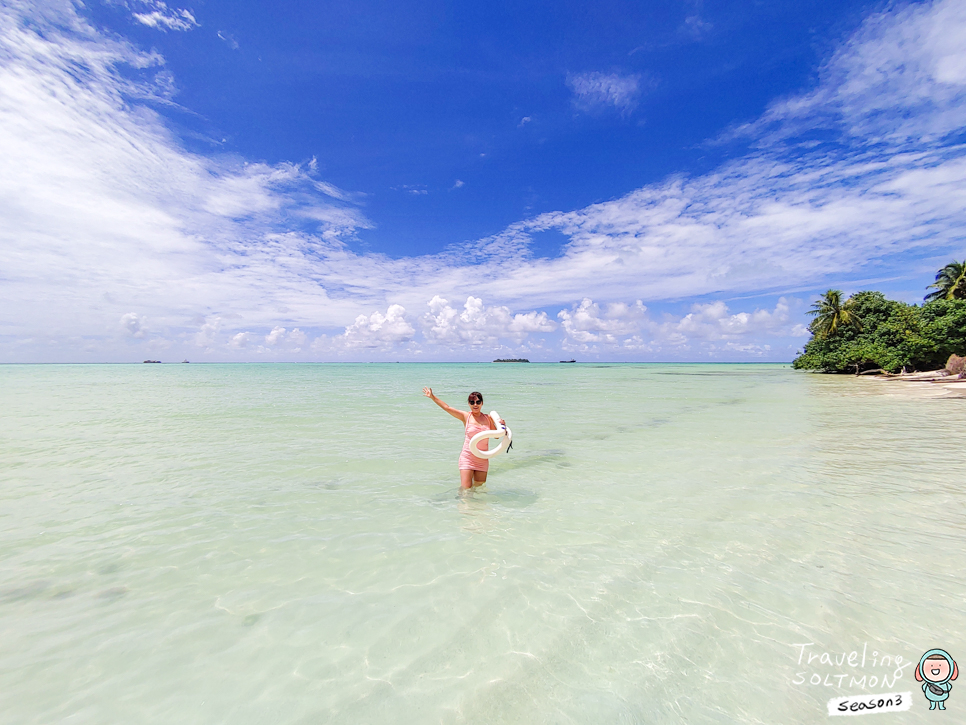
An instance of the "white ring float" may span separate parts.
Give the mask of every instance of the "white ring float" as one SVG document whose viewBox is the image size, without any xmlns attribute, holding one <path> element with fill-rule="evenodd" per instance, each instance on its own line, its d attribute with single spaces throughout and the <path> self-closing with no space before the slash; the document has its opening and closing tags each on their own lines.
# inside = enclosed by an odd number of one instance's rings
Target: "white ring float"
<svg viewBox="0 0 966 725">
<path fill-rule="evenodd" d="M 486 430 L 476 434 L 471 439 L 469 445 L 470 452 L 475 456 L 486 459 L 489 459 L 507 450 L 512 441 L 512 432 L 505 424 L 501 424 L 499 414 L 495 411 L 491 411 L 489 415 L 493 421 L 497 426 L 497 430 Z M 502 439 L 499 446 L 494 449 L 486 450 L 480 450 L 477 445 L 485 439 Z"/>
</svg>

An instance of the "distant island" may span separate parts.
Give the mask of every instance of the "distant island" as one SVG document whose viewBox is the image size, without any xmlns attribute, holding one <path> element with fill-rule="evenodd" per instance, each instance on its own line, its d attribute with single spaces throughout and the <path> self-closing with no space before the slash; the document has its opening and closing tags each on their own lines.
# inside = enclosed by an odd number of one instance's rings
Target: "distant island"
<svg viewBox="0 0 966 725">
<path fill-rule="evenodd" d="M 497 359 L 492 362 L 497 363 L 528 363 L 531 362 L 527 359 Z"/>
<path fill-rule="evenodd" d="M 155 360 L 147 359 L 149 360 L 144 360 L 143 363 L 161 363 L 161 361 L 159 360 Z"/>
<path fill-rule="evenodd" d="M 576 361 L 575 359 L 571 359 L 569 360 L 561 360 L 558 362 L 563 363 L 575 363 Z"/>
</svg>

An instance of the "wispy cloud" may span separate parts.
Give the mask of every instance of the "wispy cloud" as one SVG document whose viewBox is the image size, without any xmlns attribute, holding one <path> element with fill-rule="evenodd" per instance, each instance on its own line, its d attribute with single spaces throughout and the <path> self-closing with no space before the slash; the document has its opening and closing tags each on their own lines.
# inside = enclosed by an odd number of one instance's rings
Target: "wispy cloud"
<svg viewBox="0 0 966 725">
<path fill-rule="evenodd" d="M 217 37 L 223 41 L 230 49 L 234 50 L 238 50 L 240 46 L 238 42 L 233 35 L 224 31 L 219 30 L 217 33 Z"/>
<path fill-rule="evenodd" d="M 686 36 L 692 40 L 699 40 L 707 36 L 713 29 L 713 24 L 704 18 L 702 15 L 704 8 L 703 0 L 688 0 L 687 4 L 691 5 L 690 11 L 685 18 L 679 30 L 682 35 Z"/>
<path fill-rule="evenodd" d="M 711 32 L 713 25 L 709 22 L 703 19 L 699 14 L 695 13 L 686 17 L 681 30 L 687 35 L 694 39 L 702 38 Z"/>
<path fill-rule="evenodd" d="M 936 143 L 966 126 L 966 40 L 966 4 L 953 0 L 912 4 L 871 16 L 856 33 L 840 47 L 821 68 L 821 82 L 812 92 L 783 99 L 771 105 L 761 118 L 736 130 L 734 135 L 743 136 L 762 146 L 773 146 L 812 136 L 818 131 L 831 132 L 837 141 L 852 146 L 871 147 L 883 144 L 900 147 L 906 144 Z"/>
<path fill-rule="evenodd" d="M 426 195 L 430 192 L 422 185 L 401 185 L 400 189 L 412 195 Z"/>
<path fill-rule="evenodd" d="M 336 324 L 355 313 L 359 301 L 330 301 L 309 261 L 323 252 L 336 261 L 344 252 L 344 240 L 369 223 L 354 205 L 332 200 L 346 195 L 316 178 L 310 166 L 295 164 L 264 165 L 231 158 L 209 159 L 184 151 L 155 113 L 130 101 L 146 94 L 160 58 L 100 34 L 74 14 L 71 7 L 27 6 L 0 9 L 0 208 L 4 221 L 0 233 L 5 259 L 3 288 L 4 329 L 45 327 L 55 337 L 73 331 L 90 336 L 132 309 L 152 317 L 154 330 L 183 328 L 195 316 L 220 317 L 224 327 L 235 313 L 249 323 L 286 321 L 290 309 L 301 323 Z M 130 80 L 116 70 L 121 64 L 141 73 L 144 80 Z M 22 24 L 22 11 L 43 23 Z M 210 326 L 203 337 L 215 334 Z"/>
<path fill-rule="evenodd" d="M 128 6 L 132 9 L 132 17 L 139 22 L 150 27 L 161 30 L 187 31 L 199 25 L 192 12 L 186 9 L 169 7 L 166 3 L 160 0 L 131 0 Z"/>
<path fill-rule="evenodd" d="M 591 111 L 614 109 L 624 114 L 631 112 L 636 106 L 642 90 L 642 78 L 641 74 L 623 75 L 615 73 L 587 72 L 568 76 L 567 83 L 573 93 L 573 105 L 580 110 Z"/>
</svg>

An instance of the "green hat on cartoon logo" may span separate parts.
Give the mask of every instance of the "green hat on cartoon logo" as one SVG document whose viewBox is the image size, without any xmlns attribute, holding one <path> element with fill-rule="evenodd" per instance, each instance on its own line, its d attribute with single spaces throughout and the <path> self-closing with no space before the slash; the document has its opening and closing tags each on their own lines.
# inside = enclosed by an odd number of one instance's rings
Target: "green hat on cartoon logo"
<svg viewBox="0 0 966 725">
<path fill-rule="evenodd" d="M 948 699 L 952 686 L 951 681 L 958 678 L 958 666 L 951 656 L 944 650 L 939 648 L 927 651 L 922 657 L 915 673 L 916 680 L 923 683 L 921 688 L 930 704 L 930 710 L 940 709 L 945 710 L 944 702 Z"/>
</svg>

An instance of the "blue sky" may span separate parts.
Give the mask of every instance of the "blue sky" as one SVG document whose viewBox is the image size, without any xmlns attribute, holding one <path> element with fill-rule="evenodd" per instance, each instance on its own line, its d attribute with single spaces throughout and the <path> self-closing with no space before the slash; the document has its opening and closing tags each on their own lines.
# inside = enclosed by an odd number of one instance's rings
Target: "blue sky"
<svg viewBox="0 0 966 725">
<path fill-rule="evenodd" d="M 825 288 L 878 289 L 907 302 L 920 300 L 938 267 L 964 255 L 966 76 L 966 10 L 961 3 L 802 2 L 418 3 L 163 2 L 156 0 L 6 3 L 0 10 L 0 238 L 4 272 L 0 278 L 0 361 L 193 360 L 485 360 L 500 356 L 621 360 L 790 360 L 807 339 L 805 309 Z"/>
</svg>

